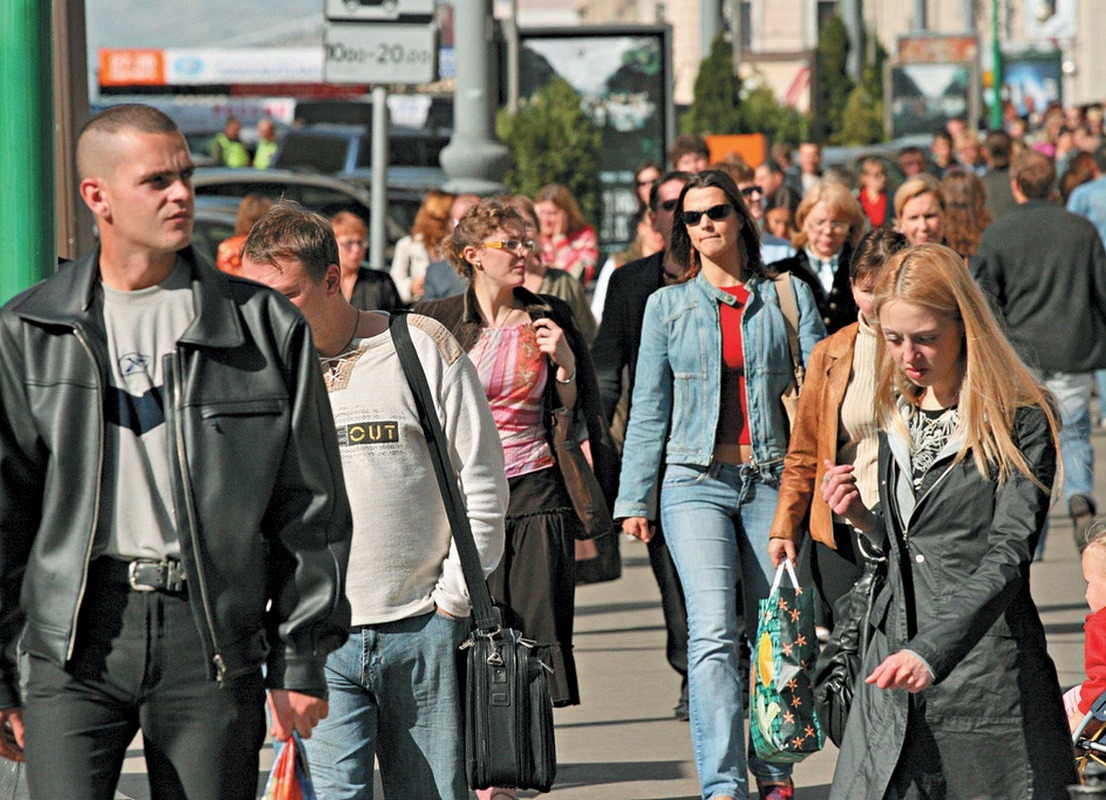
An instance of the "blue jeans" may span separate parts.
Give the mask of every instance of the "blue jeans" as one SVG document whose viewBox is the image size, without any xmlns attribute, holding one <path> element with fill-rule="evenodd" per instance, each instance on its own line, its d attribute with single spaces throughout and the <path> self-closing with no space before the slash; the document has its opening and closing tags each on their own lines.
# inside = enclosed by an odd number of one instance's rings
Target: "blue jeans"
<svg viewBox="0 0 1106 800">
<path fill-rule="evenodd" d="M 1093 450 L 1090 439 L 1091 428 L 1090 405 L 1094 380 L 1094 373 L 1045 373 L 1045 386 L 1056 395 L 1059 406 L 1062 427 L 1059 436 L 1064 472 L 1063 494 L 1066 503 L 1074 494 L 1093 495 Z"/>
<path fill-rule="evenodd" d="M 715 464 L 708 468 L 686 465 L 667 465 L 660 495 L 661 517 L 666 539 L 684 590 L 689 624 L 688 678 L 691 735 L 703 798 L 726 795 L 748 798 L 741 677 L 739 671 L 736 585 L 740 576 L 744 590 L 743 607 L 745 620 L 756 621 L 758 600 L 767 597 L 774 571 L 767 554 L 768 535 L 777 504 L 780 462 L 769 468 Z M 792 774 L 790 765 L 769 764 L 756 757 L 750 749 L 747 766 L 761 781 L 784 781 Z"/>
<path fill-rule="evenodd" d="M 470 629 L 469 620 L 432 613 L 381 625 L 355 628 L 344 646 L 329 655 L 326 668 L 329 697 L 329 714 L 315 729 L 306 746 L 313 783 L 321 800 L 371 800 L 373 793 L 374 755 L 379 761 L 384 795 L 389 798 L 439 798 L 463 800 L 469 796 L 466 781 L 457 651 Z"/>
</svg>

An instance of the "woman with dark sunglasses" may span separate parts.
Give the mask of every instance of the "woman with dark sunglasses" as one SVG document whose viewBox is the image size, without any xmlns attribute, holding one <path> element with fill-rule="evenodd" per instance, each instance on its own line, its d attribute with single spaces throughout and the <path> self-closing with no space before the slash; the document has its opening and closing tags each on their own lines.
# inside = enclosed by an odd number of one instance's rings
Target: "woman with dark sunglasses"
<svg viewBox="0 0 1106 800">
<path fill-rule="evenodd" d="M 691 177 L 677 202 L 671 245 L 673 254 L 688 270 L 685 281 L 653 292 L 646 307 L 616 512 L 626 533 L 648 542 L 657 510 L 649 500 L 660 477 L 659 516 L 685 593 L 689 622 L 688 662 L 691 733 L 703 798 L 748 798 L 738 629 L 739 607 L 749 621 L 756 619 L 758 601 L 768 595 L 773 569 L 768 557 L 768 540 L 790 429 L 780 398 L 793 376 L 787 329 L 775 282 L 762 263 L 758 230 L 733 179 L 720 170 L 708 170 Z M 811 292 L 805 284 L 786 275 L 783 280 L 798 306 L 798 339 L 804 362 L 825 331 Z M 793 795 L 789 766 L 749 760 L 762 799 L 786 800 Z M 743 605 L 739 606 L 735 585 L 743 585 Z"/>
</svg>

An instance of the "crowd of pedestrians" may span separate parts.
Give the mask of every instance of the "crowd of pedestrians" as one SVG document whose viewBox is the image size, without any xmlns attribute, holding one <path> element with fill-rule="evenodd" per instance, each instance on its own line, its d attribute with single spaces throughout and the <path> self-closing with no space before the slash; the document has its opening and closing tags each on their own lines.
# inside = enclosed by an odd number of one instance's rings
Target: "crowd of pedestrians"
<svg viewBox="0 0 1106 800">
<path fill-rule="evenodd" d="M 750 164 L 733 154 L 718 160 L 698 136 L 679 137 L 666 170 L 651 162 L 634 171 L 638 204 L 634 245 L 599 268 L 600 242 L 568 188 L 551 183 L 532 197 L 428 194 L 388 273 L 365 267 L 366 223 L 347 211 L 326 219 L 295 204 L 247 197 L 215 270 L 192 254 L 192 157 L 175 123 L 153 108 L 130 103 L 96 116 L 77 139 L 81 197 L 98 221 L 97 249 L 0 309 L 0 756 L 26 761 L 32 797 L 112 798 L 128 744 L 141 730 L 150 780 L 157 798 L 253 798 L 265 725 L 278 744 L 302 735 L 320 798 L 371 798 L 375 764 L 388 798 L 467 798 L 456 651 L 468 633 L 469 597 L 390 324 L 409 307 L 413 343 L 428 377 L 489 588 L 507 623 L 534 641 L 555 707 L 583 703 L 573 653 L 574 594 L 581 565 L 618 551 L 617 532 L 587 543 L 552 438 L 561 419 L 580 442 L 623 534 L 645 543 L 662 600 L 668 663 L 682 678 L 673 714 L 687 721 L 704 800 L 750 797 L 749 772 L 761 800 L 793 799 L 792 766 L 763 761 L 746 743 L 749 626 L 782 558 L 797 560 L 818 595 L 823 637 L 869 551 L 886 555 L 887 570 L 831 793 L 836 798 L 1060 797 L 1074 777 L 1062 696 L 1029 588 L 1029 562 L 1043 556 L 1050 494 L 1057 488 L 1081 544 L 1094 517 L 1091 398 L 1106 389 L 1106 155 L 1090 127 L 1076 138 L 1065 113 L 1044 115 L 1030 144 L 1004 130 L 980 136 L 955 120 L 924 149 L 860 160 L 858 179 L 824 165 L 815 141 Z M 234 124 L 214 140 L 226 164 L 244 157 Z M 782 404 L 799 361 L 807 375 L 795 417 Z M 481 800 L 511 800 L 515 789 L 482 789 Z M 988 758 L 995 736 L 1005 741 L 1006 759 Z M 1059 175 L 1086 169 L 1080 184 Z"/>
</svg>

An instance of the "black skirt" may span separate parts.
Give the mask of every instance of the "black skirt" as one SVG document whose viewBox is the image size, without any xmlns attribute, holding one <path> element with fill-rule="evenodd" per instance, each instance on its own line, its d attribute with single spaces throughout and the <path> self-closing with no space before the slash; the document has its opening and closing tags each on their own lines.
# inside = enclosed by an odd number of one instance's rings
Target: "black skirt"
<svg viewBox="0 0 1106 800">
<path fill-rule="evenodd" d="M 509 479 L 510 498 L 506 518 L 506 541 L 503 559 L 487 580 L 493 598 L 502 609 L 505 624 L 521 629 L 526 637 L 535 641 L 538 655 L 553 670 L 549 684 L 551 699 L 555 707 L 579 704 L 579 690 L 572 648 L 575 578 L 575 536 L 577 521 L 558 469 L 555 466 Z"/>
</svg>

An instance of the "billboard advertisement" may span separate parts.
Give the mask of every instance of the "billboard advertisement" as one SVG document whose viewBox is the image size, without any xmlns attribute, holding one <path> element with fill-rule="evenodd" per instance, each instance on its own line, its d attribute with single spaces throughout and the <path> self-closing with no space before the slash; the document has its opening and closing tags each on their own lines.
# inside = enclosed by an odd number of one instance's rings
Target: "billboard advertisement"
<svg viewBox="0 0 1106 800">
<path fill-rule="evenodd" d="M 887 124 L 892 138 L 913 134 L 930 134 L 944 127 L 948 118 L 974 119 L 972 102 L 973 90 L 973 65 L 968 63 L 901 63 L 888 66 L 888 86 L 891 91 L 885 91 L 891 102 L 886 103 Z"/>
<path fill-rule="evenodd" d="M 1052 103 L 1062 103 L 1062 56 L 1059 50 L 1047 52 L 1031 52 L 1003 55 L 1003 75 L 1004 97 L 1015 105 L 1018 115 L 1024 117 L 1034 113 L 1041 113 Z"/>
<path fill-rule="evenodd" d="M 602 131 L 601 178 L 604 219 L 594 221 L 604 254 L 624 249 L 635 236 L 630 220 L 637 207 L 634 183 L 634 169 L 646 159 L 662 164 L 674 124 L 671 103 L 671 71 L 667 28 L 653 26 L 628 28 L 519 30 L 519 97 L 530 97 L 556 75 L 567 81 L 580 96 L 583 109 Z"/>
</svg>

